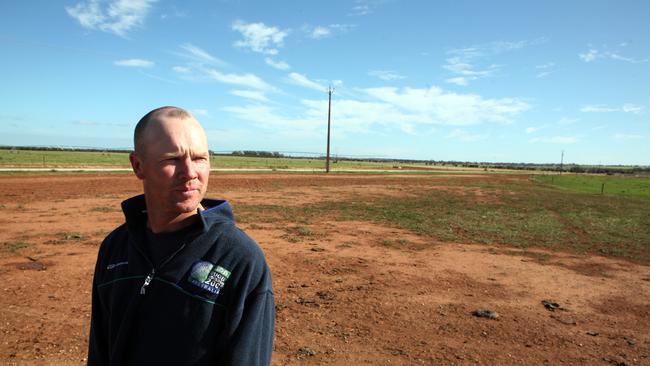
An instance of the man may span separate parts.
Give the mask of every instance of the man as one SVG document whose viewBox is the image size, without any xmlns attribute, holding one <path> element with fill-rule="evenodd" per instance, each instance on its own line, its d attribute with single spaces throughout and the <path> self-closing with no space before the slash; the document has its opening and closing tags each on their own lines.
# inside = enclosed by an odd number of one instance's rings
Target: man
<svg viewBox="0 0 650 366">
<path fill-rule="evenodd" d="M 122 204 L 126 222 L 108 235 L 100 247 L 92 286 L 92 309 L 88 361 L 90 365 L 268 365 L 271 358 L 275 311 L 270 272 L 262 252 L 255 242 L 235 226 L 231 210 L 227 202 L 204 198 L 207 188 L 210 169 L 207 139 L 200 123 L 182 108 L 162 107 L 149 112 L 137 124 L 134 136 L 135 151 L 129 156 L 133 170 L 142 183 L 144 194 L 126 200 Z"/>
</svg>

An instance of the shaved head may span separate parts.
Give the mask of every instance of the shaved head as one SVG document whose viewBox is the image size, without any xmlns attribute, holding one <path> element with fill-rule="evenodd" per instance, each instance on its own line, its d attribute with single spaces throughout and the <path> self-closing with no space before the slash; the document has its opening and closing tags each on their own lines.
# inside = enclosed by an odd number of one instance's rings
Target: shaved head
<svg viewBox="0 0 650 366">
<path fill-rule="evenodd" d="M 153 110 L 149 112 L 139 120 L 135 128 L 134 135 L 134 149 L 136 154 L 142 157 L 145 151 L 145 133 L 149 125 L 153 123 L 159 123 L 163 119 L 169 118 L 184 119 L 189 119 L 194 117 L 189 112 L 181 108 L 172 106 L 165 106 Z"/>
</svg>

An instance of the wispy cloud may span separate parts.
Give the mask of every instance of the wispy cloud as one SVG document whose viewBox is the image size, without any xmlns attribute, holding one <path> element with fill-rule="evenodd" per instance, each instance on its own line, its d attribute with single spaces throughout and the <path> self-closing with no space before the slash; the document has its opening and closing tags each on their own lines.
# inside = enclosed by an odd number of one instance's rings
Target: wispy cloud
<svg viewBox="0 0 650 366">
<path fill-rule="evenodd" d="M 406 88 L 400 89 L 388 87 L 364 89 L 365 93 L 381 101 L 389 104 L 411 115 L 416 120 L 420 120 L 424 123 L 431 123 L 457 125 L 468 125 L 486 122 L 509 123 L 512 117 L 527 110 L 531 107 L 525 102 L 515 98 L 487 99 L 475 94 L 462 94 L 446 92 L 437 87 L 425 88 Z"/>
<path fill-rule="evenodd" d="M 186 74 L 191 72 L 191 68 L 184 66 L 173 66 L 172 69 L 175 72 L 182 74 Z"/>
<path fill-rule="evenodd" d="M 284 38 L 288 36 L 289 32 L 288 30 L 280 30 L 280 28 L 268 26 L 261 22 L 255 23 L 246 23 L 240 20 L 236 20 L 232 25 L 232 29 L 241 33 L 244 39 L 234 42 L 235 47 L 243 48 L 247 48 L 255 52 L 271 55 L 275 55 L 279 53 L 277 48 L 283 46 Z"/>
<path fill-rule="evenodd" d="M 88 29 L 99 30 L 112 33 L 126 38 L 128 32 L 135 28 L 140 27 L 144 24 L 144 20 L 149 12 L 152 4 L 157 0 L 114 0 L 104 3 L 97 0 L 90 0 L 85 2 L 80 2 L 73 6 L 66 6 L 65 9 L 69 16 L 77 20 L 81 26 Z"/>
<path fill-rule="evenodd" d="M 473 134 L 461 129 L 454 129 L 452 132 L 445 136 L 445 138 L 450 139 L 456 139 L 465 142 L 473 142 L 483 140 L 489 136 L 485 134 Z"/>
<path fill-rule="evenodd" d="M 531 143 L 537 143 L 558 144 L 573 144 L 578 142 L 579 141 L 576 137 L 566 136 L 555 136 L 551 137 L 539 137 L 533 138 L 528 141 Z"/>
<path fill-rule="evenodd" d="M 228 64 L 226 62 L 214 56 L 208 52 L 201 48 L 197 46 L 190 43 L 184 43 L 180 47 L 184 52 L 179 55 L 197 64 L 206 64 L 222 66 L 226 66 Z"/>
<path fill-rule="evenodd" d="M 339 97 L 332 100 L 332 106 L 337 124 L 337 132 L 343 135 L 347 133 L 376 133 L 378 126 L 390 130 L 397 129 L 408 134 L 420 133 L 424 131 L 431 131 L 433 124 L 450 125 L 466 125 L 490 122 L 507 123 L 512 117 L 528 108 L 528 105 L 515 99 L 494 100 L 482 98 L 476 95 L 462 95 L 447 93 L 437 89 L 391 88 L 376 88 L 372 89 L 357 89 L 365 100 L 348 99 Z M 315 100 L 303 99 L 295 115 L 286 115 L 287 111 L 280 112 L 270 106 L 263 106 L 256 104 L 245 106 L 231 106 L 223 109 L 236 118 L 249 121 L 264 127 L 280 131 L 287 131 L 322 136 L 324 119 L 327 114 L 328 104 L 325 98 Z M 464 141 L 477 141 L 488 136 L 468 132 L 460 129 L 447 136 Z"/>
<path fill-rule="evenodd" d="M 315 27 L 314 27 L 310 34 L 310 37 L 314 39 L 319 39 L 327 37 L 331 35 L 331 32 L 329 28 L 321 26 L 317 26 Z"/>
<path fill-rule="evenodd" d="M 565 117 L 561 117 L 557 122 L 558 125 L 569 125 L 574 124 L 580 120 L 581 119 L 575 118 Z"/>
<path fill-rule="evenodd" d="M 269 101 L 267 97 L 265 96 L 263 92 L 259 91 L 245 90 L 232 90 L 231 89 L 230 94 L 245 98 L 263 102 L 267 102 Z"/>
<path fill-rule="evenodd" d="M 525 133 L 528 134 L 536 133 L 537 132 L 547 127 L 545 126 L 541 126 L 537 127 L 529 127 L 525 129 Z"/>
<path fill-rule="evenodd" d="M 579 111 L 586 113 L 597 113 L 620 112 L 638 114 L 642 112 L 645 107 L 629 103 L 627 103 L 620 107 L 612 107 L 605 105 L 591 105 L 583 106 Z"/>
<path fill-rule="evenodd" d="M 142 59 L 125 59 L 121 60 L 118 60 L 113 63 L 118 66 L 128 67 L 149 68 L 155 66 L 155 63 L 151 61 Z"/>
<path fill-rule="evenodd" d="M 263 80 L 259 77 L 253 74 L 247 73 L 245 74 L 223 73 L 217 70 L 212 69 L 207 71 L 207 75 L 211 78 L 215 80 L 223 83 L 247 87 L 258 90 L 274 90 L 275 88 L 270 85 Z"/>
<path fill-rule="evenodd" d="M 630 134 L 616 133 L 611 137 L 617 140 L 635 140 L 644 139 L 644 136 L 642 135 L 634 134 Z"/>
<path fill-rule="evenodd" d="M 388 70 L 372 70 L 368 72 L 368 75 L 375 77 L 376 77 L 382 80 L 389 81 L 404 79 L 406 77 L 404 76 L 399 74 L 394 71 Z"/>
<path fill-rule="evenodd" d="M 581 108 L 580 111 L 586 113 L 599 113 L 614 112 L 620 110 L 617 108 L 613 108 L 602 105 L 589 105 Z"/>
<path fill-rule="evenodd" d="M 192 114 L 201 116 L 205 116 L 205 117 L 209 116 L 209 114 L 208 110 L 204 109 L 192 109 L 191 112 Z"/>
<path fill-rule="evenodd" d="M 645 63 L 650 61 L 650 58 L 645 58 L 641 59 L 625 56 L 622 55 L 620 50 L 611 51 L 607 50 L 601 50 L 594 48 L 590 48 L 587 52 L 578 54 L 579 58 L 585 62 L 589 63 L 595 61 L 599 59 L 607 59 L 626 62 L 631 63 Z M 625 43 L 618 46 L 624 47 Z"/>
<path fill-rule="evenodd" d="M 293 72 L 288 75 L 289 81 L 293 84 L 301 86 L 307 88 L 323 92 L 326 90 L 326 87 L 315 81 L 311 80 L 304 75 L 297 73 Z"/>
<path fill-rule="evenodd" d="M 271 58 L 267 57 L 265 59 L 265 63 L 277 69 L 282 70 L 287 70 L 291 68 L 289 64 L 283 61 L 276 61 Z"/>
<path fill-rule="evenodd" d="M 348 15 L 351 16 L 364 16 L 373 13 L 375 8 L 383 1 L 380 0 L 356 0 L 354 5 Z"/>
<path fill-rule="evenodd" d="M 535 67 L 538 71 L 536 75 L 536 78 L 544 78 L 548 76 L 554 72 L 553 68 L 555 67 L 555 63 L 551 62 L 545 64 L 537 65 Z"/>
<path fill-rule="evenodd" d="M 546 42 L 546 38 L 540 38 L 535 40 L 511 42 L 505 41 L 500 41 L 454 49 L 447 51 L 447 56 L 446 63 L 443 67 L 457 76 L 446 79 L 446 82 L 462 86 L 468 85 L 472 81 L 495 76 L 503 66 L 489 62 L 489 60 L 498 55 L 503 53 Z"/>
<path fill-rule="evenodd" d="M 316 39 L 320 39 L 327 38 L 336 34 L 346 33 L 355 27 L 357 25 L 349 24 L 331 24 L 327 25 L 322 25 L 314 26 L 306 25 L 302 27 L 302 31 L 306 33 L 309 38 Z"/>
<path fill-rule="evenodd" d="M 627 103 L 629 104 L 624 104 L 621 108 L 622 111 L 628 113 L 632 113 L 637 114 L 642 112 L 644 108 L 644 107 L 637 105 Z"/>
<path fill-rule="evenodd" d="M 449 78 L 445 80 L 446 82 L 454 84 L 461 86 L 466 86 L 470 83 L 469 82 L 467 77 L 452 77 L 454 78 Z M 475 80 L 475 78 L 472 78 L 472 80 Z"/>
</svg>

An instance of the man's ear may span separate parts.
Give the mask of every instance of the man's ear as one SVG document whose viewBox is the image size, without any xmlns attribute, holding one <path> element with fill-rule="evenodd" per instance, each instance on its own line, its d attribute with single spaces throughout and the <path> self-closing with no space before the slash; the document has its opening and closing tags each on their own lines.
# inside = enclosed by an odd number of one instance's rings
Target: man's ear
<svg viewBox="0 0 650 366">
<path fill-rule="evenodd" d="M 131 152 L 129 156 L 130 162 L 133 170 L 136 176 L 140 179 L 144 179 L 144 175 L 142 169 L 142 164 L 141 159 L 137 156 L 135 152 Z"/>
</svg>

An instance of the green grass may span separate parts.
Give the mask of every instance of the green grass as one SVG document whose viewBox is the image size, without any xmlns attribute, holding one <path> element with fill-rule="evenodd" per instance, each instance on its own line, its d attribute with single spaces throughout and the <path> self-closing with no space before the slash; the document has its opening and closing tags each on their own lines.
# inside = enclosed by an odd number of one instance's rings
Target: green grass
<svg viewBox="0 0 650 366">
<path fill-rule="evenodd" d="M 129 167 L 128 153 L 114 152 L 89 152 L 67 151 L 44 151 L 22 150 L 12 150 L 0 149 L 0 166 L 31 167 L 43 167 L 47 168 L 54 167 L 69 167 L 90 166 L 113 167 Z"/>
<path fill-rule="evenodd" d="M 642 177 L 608 176 L 606 175 L 546 175 L 534 177 L 535 181 L 543 184 L 575 192 L 589 193 L 594 194 L 601 194 L 601 189 L 604 195 L 619 195 L 643 197 L 650 198 L 650 178 Z"/>
<path fill-rule="evenodd" d="M 16 150 L 0 149 L 0 167 L 39 168 L 82 168 L 86 167 L 115 168 L 130 168 L 128 152 L 105 152 L 57 151 Z M 289 169 L 302 169 L 325 170 L 325 160 L 314 158 L 281 158 L 259 157 L 248 157 L 224 155 L 211 156 L 211 168 L 265 169 L 270 169 L 278 171 Z M 330 164 L 331 170 L 344 169 L 374 169 L 378 170 L 399 169 L 420 169 L 424 171 L 436 170 L 441 171 L 473 171 L 478 169 L 458 168 L 450 166 L 429 166 L 422 164 L 409 164 L 403 166 L 399 163 L 387 162 L 353 161 L 332 159 Z"/>
<path fill-rule="evenodd" d="M 23 240 L 15 240 L 13 241 L 7 242 L 3 242 L 2 244 L 2 248 L 7 251 L 12 252 L 12 253 L 20 249 L 25 248 L 29 245 L 28 244 L 27 242 Z"/>
<path fill-rule="evenodd" d="M 440 190 L 424 190 L 412 180 L 404 180 L 404 188 L 410 195 L 398 198 L 365 196 L 344 200 L 340 199 L 297 207 L 289 207 L 277 205 L 237 205 L 237 213 L 248 222 L 294 222 L 298 218 L 316 223 L 324 219 L 366 221 L 408 230 L 414 233 L 444 241 L 510 245 L 519 248 L 547 248 L 578 253 L 593 253 L 621 257 L 650 265 L 650 199 L 628 194 L 614 195 L 587 194 L 566 189 L 558 189 L 532 181 L 521 180 L 507 183 L 494 183 L 489 180 L 463 181 L 463 187 L 473 186 L 488 190 L 497 187 L 501 189 L 490 193 L 496 199 L 486 202 L 477 201 L 473 195 L 462 195 Z M 386 238 L 385 246 L 400 247 L 394 238 Z M 460 184 L 460 180 L 450 178 L 449 182 Z"/>
</svg>

